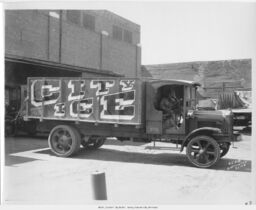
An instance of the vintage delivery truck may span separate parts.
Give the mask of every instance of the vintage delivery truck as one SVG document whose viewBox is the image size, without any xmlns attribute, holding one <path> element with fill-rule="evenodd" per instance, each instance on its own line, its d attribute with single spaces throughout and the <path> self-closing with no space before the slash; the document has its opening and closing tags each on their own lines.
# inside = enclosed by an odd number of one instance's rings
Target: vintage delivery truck
<svg viewBox="0 0 256 210">
<path fill-rule="evenodd" d="M 26 101 L 26 110 L 25 119 L 37 123 L 44 123 L 48 128 L 50 132 L 48 139 L 49 146 L 52 152 L 58 156 L 65 157 L 73 155 L 79 150 L 80 146 L 96 149 L 103 145 L 106 137 L 115 137 L 120 140 L 139 140 L 147 142 L 156 141 L 160 141 L 174 143 L 180 145 L 180 152 L 186 147 L 186 154 L 190 162 L 195 166 L 205 168 L 213 166 L 222 157 L 228 152 L 231 142 L 236 141 L 236 136 L 233 132 L 233 119 L 232 112 L 228 110 L 224 111 L 218 111 L 196 110 L 196 99 L 198 83 L 189 81 L 175 80 L 166 80 L 123 78 L 28 78 L 27 87 L 28 93 Z M 165 119 L 165 115 L 159 105 L 162 98 L 167 97 L 170 91 L 175 92 L 175 97 L 178 98 L 178 112 L 175 113 L 175 126 L 166 126 Z"/>
</svg>

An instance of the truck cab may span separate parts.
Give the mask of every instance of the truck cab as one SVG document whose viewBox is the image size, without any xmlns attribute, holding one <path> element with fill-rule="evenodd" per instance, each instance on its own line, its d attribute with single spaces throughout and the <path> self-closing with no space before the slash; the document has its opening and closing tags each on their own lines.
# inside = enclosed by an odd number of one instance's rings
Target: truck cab
<svg viewBox="0 0 256 210">
<path fill-rule="evenodd" d="M 150 80 L 146 85 L 146 101 L 147 99 L 146 106 L 146 129 L 148 134 L 174 134 L 185 135 L 188 131 L 188 126 L 186 122 L 187 115 L 189 110 L 195 110 L 196 106 L 196 88 L 201 85 L 195 82 L 176 80 Z M 169 126 L 165 124 L 165 114 L 163 110 L 161 110 L 160 104 L 162 99 L 168 97 L 169 92 L 173 92 L 178 101 L 178 109 L 175 114 L 175 122 L 176 126 Z"/>
<path fill-rule="evenodd" d="M 179 144 L 181 145 L 181 152 L 185 146 L 187 155 L 187 156 L 193 165 L 200 167 L 209 167 L 213 165 L 222 157 L 226 155 L 230 147 L 230 142 L 235 141 L 236 137 L 233 132 L 233 113 L 229 110 L 200 110 L 196 109 L 197 99 L 197 89 L 199 84 L 194 82 L 177 80 L 151 80 L 146 85 L 146 133 L 152 136 L 158 141 L 164 141 Z M 179 103 L 179 110 L 174 114 L 178 115 L 176 122 L 175 120 L 176 125 L 166 126 L 164 113 L 159 106 L 159 101 L 166 96 L 169 91 L 174 91 Z"/>
</svg>

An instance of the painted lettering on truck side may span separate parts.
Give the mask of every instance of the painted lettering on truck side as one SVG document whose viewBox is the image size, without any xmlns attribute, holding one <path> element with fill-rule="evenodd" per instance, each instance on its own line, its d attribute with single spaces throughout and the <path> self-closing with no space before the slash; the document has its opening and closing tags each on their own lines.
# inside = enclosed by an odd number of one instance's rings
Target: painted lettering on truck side
<svg viewBox="0 0 256 210">
<path fill-rule="evenodd" d="M 126 79 L 122 80 L 113 80 L 109 79 L 99 80 L 91 80 L 81 79 L 77 79 L 64 79 L 60 80 L 56 79 L 45 79 L 47 80 L 40 79 L 30 80 L 30 106 L 39 110 L 44 106 L 44 113 L 46 113 L 44 117 L 50 117 L 50 115 L 57 118 L 75 118 L 93 120 L 97 119 L 107 121 L 115 120 L 116 121 L 120 120 L 125 121 L 134 120 L 136 107 L 135 106 L 136 93 L 135 86 L 135 80 Z"/>
</svg>

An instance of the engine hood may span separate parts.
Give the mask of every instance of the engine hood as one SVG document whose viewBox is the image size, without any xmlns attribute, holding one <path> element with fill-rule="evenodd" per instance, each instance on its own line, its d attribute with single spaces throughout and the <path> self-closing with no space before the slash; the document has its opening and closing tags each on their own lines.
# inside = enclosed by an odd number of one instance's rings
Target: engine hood
<svg viewBox="0 0 256 210">
<path fill-rule="evenodd" d="M 233 118 L 232 111 L 228 110 L 189 110 L 187 114 L 188 119 L 192 126 L 193 124 L 194 128 L 207 127 L 215 127 L 221 129 L 223 133 L 230 133 L 232 132 L 233 122 Z"/>
<path fill-rule="evenodd" d="M 208 120 L 217 119 L 222 119 L 227 117 L 228 116 L 232 115 L 232 111 L 228 110 L 216 110 L 212 111 L 206 110 L 189 110 L 187 115 L 190 117 L 198 117 L 202 119 L 210 119 Z"/>
</svg>

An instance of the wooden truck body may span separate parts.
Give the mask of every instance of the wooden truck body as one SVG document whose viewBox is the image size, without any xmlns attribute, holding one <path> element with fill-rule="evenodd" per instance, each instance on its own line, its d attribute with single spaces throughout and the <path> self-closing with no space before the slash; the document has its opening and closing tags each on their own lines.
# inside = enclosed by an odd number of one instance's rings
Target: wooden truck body
<svg viewBox="0 0 256 210">
<path fill-rule="evenodd" d="M 28 92 L 28 96 L 26 102 L 26 110 L 25 119 L 43 123 L 48 126 L 50 132 L 48 140 L 52 152 L 59 156 L 67 157 L 76 153 L 82 143 L 83 147 L 99 148 L 107 137 L 116 137 L 120 140 L 162 141 L 179 144 L 181 145 L 181 151 L 187 146 L 187 155 L 191 163 L 199 167 L 209 167 L 215 164 L 219 159 L 227 153 L 231 142 L 236 140 L 232 130 L 233 124 L 232 112 L 228 111 L 208 111 L 196 110 L 196 90 L 199 84 L 191 81 L 171 80 L 164 80 L 129 78 L 28 78 L 27 88 Z M 179 122 L 177 126 L 168 127 L 164 124 L 163 113 L 159 106 L 160 100 L 168 94 L 173 89 L 180 102 L 180 111 Z"/>
</svg>

